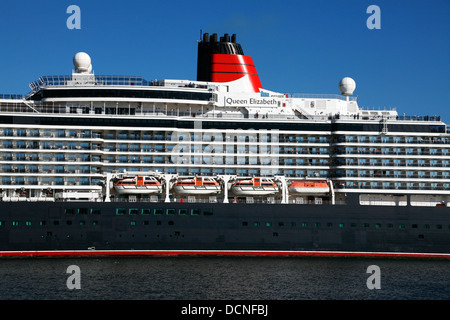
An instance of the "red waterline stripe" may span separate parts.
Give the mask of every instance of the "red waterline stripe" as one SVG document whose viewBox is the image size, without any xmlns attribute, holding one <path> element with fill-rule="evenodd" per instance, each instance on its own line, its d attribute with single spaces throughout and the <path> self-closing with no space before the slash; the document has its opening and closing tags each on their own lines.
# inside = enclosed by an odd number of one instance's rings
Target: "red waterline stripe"
<svg viewBox="0 0 450 320">
<path fill-rule="evenodd" d="M 0 251 L 0 258 L 29 257 L 79 257 L 90 256 L 94 257 L 103 256 L 204 256 L 208 255 L 213 256 L 308 256 L 331 257 L 370 257 L 374 258 L 378 257 L 385 258 L 443 258 L 450 259 L 450 254 L 440 253 L 419 253 L 387 252 L 355 252 L 333 251 L 275 251 L 241 250 L 60 250 L 53 251 Z"/>
</svg>

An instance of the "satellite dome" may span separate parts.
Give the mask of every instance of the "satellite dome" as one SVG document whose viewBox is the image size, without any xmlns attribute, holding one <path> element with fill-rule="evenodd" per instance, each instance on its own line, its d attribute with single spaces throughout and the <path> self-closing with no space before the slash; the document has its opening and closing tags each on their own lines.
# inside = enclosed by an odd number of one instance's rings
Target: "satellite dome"
<svg viewBox="0 0 450 320">
<path fill-rule="evenodd" d="M 73 63 L 77 73 L 89 73 L 92 69 L 90 56 L 87 53 L 83 52 L 79 52 L 74 56 L 73 61 Z"/>
<path fill-rule="evenodd" d="M 339 88 L 341 92 L 342 95 L 347 96 L 351 96 L 353 93 L 356 87 L 356 83 L 355 82 L 352 78 L 348 77 L 344 77 L 339 83 Z"/>
</svg>

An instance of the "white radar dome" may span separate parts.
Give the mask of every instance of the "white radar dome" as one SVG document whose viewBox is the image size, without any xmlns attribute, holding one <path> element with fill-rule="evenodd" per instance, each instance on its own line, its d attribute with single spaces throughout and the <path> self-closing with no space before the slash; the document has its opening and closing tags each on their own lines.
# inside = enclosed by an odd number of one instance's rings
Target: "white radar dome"
<svg viewBox="0 0 450 320">
<path fill-rule="evenodd" d="M 73 59 L 73 63 L 77 73 L 89 73 L 92 69 L 90 56 L 87 53 L 83 52 L 80 52 L 76 53 Z"/>
<path fill-rule="evenodd" d="M 348 77 L 344 77 L 339 83 L 339 88 L 341 92 L 342 95 L 347 96 L 351 96 L 353 93 L 356 87 L 356 83 L 355 82 L 352 78 Z"/>
</svg>

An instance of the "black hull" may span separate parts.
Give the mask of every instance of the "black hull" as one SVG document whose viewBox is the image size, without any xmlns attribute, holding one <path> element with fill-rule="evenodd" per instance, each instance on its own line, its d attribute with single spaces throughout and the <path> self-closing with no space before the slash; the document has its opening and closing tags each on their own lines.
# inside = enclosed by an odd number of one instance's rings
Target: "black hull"
<svg viewBox="0 0 450 320">
<path fill-rule="evenodd" d="M 142 202 L 138 203 L 120 202 L 101 203 L 95 202 L 0 202 L 0 251 L 79 250 L 85 250 L 91 247 L 100 250 L 260 250 L 283 251 L 336 251 L 434 253 L 450 253 L 450 211 L 448 207 L 376 206 L 342 205 L 256 204 L 160 203 Z"/>
</svg>

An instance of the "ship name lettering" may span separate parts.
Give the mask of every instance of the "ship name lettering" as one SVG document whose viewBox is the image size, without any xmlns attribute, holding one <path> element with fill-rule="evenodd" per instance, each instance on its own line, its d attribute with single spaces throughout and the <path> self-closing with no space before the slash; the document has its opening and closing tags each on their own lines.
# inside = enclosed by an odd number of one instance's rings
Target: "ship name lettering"
<svg viewBox="0 0 450 320">
<path fill-rule="evenodd" d="M 226 101 L 227 104 L 248 104 L 248 100 L 246 99 L 237 99 L 227 98 Z"/>
<path fill-rule="evenodd" d="M 259 99 L 251 98 L 250 100 L 250 104 L 275 104 L 277 103 L 275 99 Z"/>
</svg>

